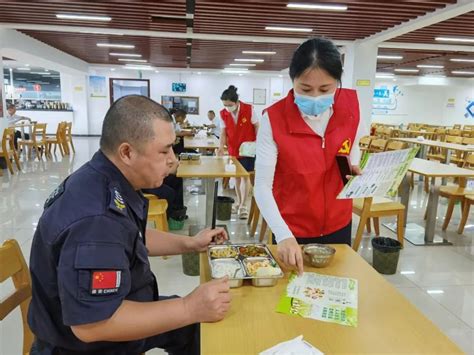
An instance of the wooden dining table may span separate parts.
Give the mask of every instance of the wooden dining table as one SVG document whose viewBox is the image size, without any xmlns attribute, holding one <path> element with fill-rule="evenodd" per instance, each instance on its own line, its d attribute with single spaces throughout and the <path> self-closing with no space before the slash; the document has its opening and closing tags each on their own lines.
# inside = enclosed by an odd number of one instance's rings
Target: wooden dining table
<svg viewBox="0 0 474 355">
<path fill-rule="evenodd" d="M 302 335 L 305 340 L 326 354 L 380 354 L 384 353 L 403 354 L 433 354 L 437 353 L 462 354 L 461 350 L 396 289 L 380 275 L 359 255 L 346 245 L 332 245 L 336 250 L 334 259 L 328 267 L 316 269 L 305 265 L 305 271 L 328 275 L 358 279 L 358 326 L 351 327 L 278 313 L 275 309 L 288 284 L 288 271 L 275 287 L 253 287 L 245 281 L 243 286 L 230 291 L 232 298 L 230 310 L 222 322 L 201 324 L 201 355 L 233 354 L 237 355 L 257 354 L 277 344 Z M 211 278 L 206 252 L 200 254 L 200 283 L 208 282 Z M 270 245 L 271 252 L 276 257 L 276 246 Z"/>
<path fill-rule="evenodd" d="M 235 157 L 221 156 L 201 156 L 199 161 L 194 161 L 190 160 L 180 161 L 177 172 L 177 176 L 183 178 L 202 178 L 204 182 L 206 198 L 206 226 L 211 226 L 212 222 L 212 210 L 214 201 L 213 200 L 215 186 L 214 185 L 215 179 L 227 177 L 248 177 L 249 173 L 245 169 Z M 230 159 L 237 169 L 234 172 L 226 171 L 225 166 Z"/>
<path fill-rule="evenodd" d="M 427 215 L 425 226 L 421 226 L 415 223 L 407 223 L 407 217 L 409 209 L 410 189 L 408 176 L 404 178 L 400 187 L 399 192 L 401 198 L 401 202 L 405 207 L 405 239 L 416 245 L 451 245 L 451 243 L 440 236 L 435 236 L 440 189 L 440 185 L 436 183 L 436 178 L 459 178 L 459 182 L 460 186 L 466 186 L 467 179 L 474 178 L 474 170 L 467 169 L 445 164 L 439 162 L 415 158 L 408 169 L 411 172 L 429 178 L 431 181 L 426 209 Z M 390 229 L 396 231 L 396 223 L 383 224 Z"/>
<path fill-rule="evenodd" d="M 218 139 L 214 136 L 201 137 L 193 136 L 195 137 L 190 137 L 186 136 L 185 138 L 184 136 L 184 148 L 187 149 L 218 149 L 219 147 L 219 139 Z"/>
<path fill-rule="evenodd" d="M 405 142 L 412 145 L 419 145 L 423 147 L 422 156 L 426 158 L 426 147 L 434 147 L 443 148 L 447 150 L 446 159 L 445 163 L 448 164 L 450 163 L 451 151 L 457 151 L 461 152 L 466 153 L 474 152 L 474 145 L 467 145 L 438 141 L 425 139 L 423 140 L 419 140 L 416 138 L 400 138 L 394 137 L 390 140 L 395 140 Z"/>
</svg>

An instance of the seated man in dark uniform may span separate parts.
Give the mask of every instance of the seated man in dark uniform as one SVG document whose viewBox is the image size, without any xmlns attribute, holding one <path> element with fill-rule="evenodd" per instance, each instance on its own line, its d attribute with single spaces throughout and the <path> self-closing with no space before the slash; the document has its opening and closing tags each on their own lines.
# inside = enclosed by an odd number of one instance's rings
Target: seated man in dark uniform
<svg viewBox="0 0 474 355">
<path fill-rule="evenodd" d="M 222 320 L 230 306 L 228 278 L 211 281 L 200 286 L 184 298 L 159 296 L 156 279 L 150 268 L 148 256 L 174 255 L 188 252 L 205 250 L 213 239 L 222 242 L 228 238 L 223 229 L 204 230 L 192 238 L 153 230 L 146 230 L 148 202 L 138 190 L 160 186 L 176 159 L 171 148 L 175 138 L 171 117 L 164 107 L 145 97 L 132 95 L 117 100 L 108 111 L 104 120 L 99 150 L 91 160 L 70 176 L 55 190 L 47 200 L 33 240 L 30 262 L 33 290 L 33 295 L 29 310 L 28 322 L 36 338 L 30 354 L 140 354 L 154 347 L 162 348 L 172 354 L 199 354 L 199 323 Z"/>
</svg>

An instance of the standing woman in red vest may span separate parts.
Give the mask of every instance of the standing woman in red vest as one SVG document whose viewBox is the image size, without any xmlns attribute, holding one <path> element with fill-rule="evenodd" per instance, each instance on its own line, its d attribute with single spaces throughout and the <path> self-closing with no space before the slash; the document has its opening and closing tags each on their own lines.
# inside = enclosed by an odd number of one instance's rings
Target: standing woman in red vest
<svg viewBox="0 0 474 355">
<path fill-rule="evenodd" d="M 255 156 L 240 156 L 239 151 L 243 143 L 250 144 L 255 144 L 258 127 L 258 119 L 253 109 L 252 105 L 240 101 L 237 92 L 237 88 L 232 85 L 222 93 L 221 98 L 224 108 L 220 113 L 222 124 L 222 128 L 220 140 L 220 146 L 218 151 L 218 155 L 224 155 L 224 146 L 227 146 L 229 155 L 238 158 L 239 161 L 248 172 L 254 171 L 255 163 Z M 239 219 L 248 219 L 247 200 L 251 186 L 249 178 L 236 178 L 236 188 L 237 204 L 233 208 L 233 213 L 238 213 Z"/>
<path fill-rule="evenodd" d="M 262 214 L 274 234 L 274 238 L 278 244 L 278 255 L 287 266 L 303 273 L 303 262 L 300 244 L 317 243 L 340 243 L 351 244 L 352 200 L 339 200 L 335 198 L 344 186 L 336 160 L 336 155 L 346 155 L 350 157 L 352 168 L 352 174 L 360 174 L 359 164 L 360 154 L 358 143 L 361 132 L 359 132 L 359 106 L 356 91 L 341 88 L 342 65 L 341 56 L 337 48 L 330 40 L 319 38 L 312 38 L 301 44 L 294 54 L 289 69 L 289 73 L 293 86 L 285 98 L 266 109 L 261 124 L 257 140 L 255 198 Z"/>
</svg>

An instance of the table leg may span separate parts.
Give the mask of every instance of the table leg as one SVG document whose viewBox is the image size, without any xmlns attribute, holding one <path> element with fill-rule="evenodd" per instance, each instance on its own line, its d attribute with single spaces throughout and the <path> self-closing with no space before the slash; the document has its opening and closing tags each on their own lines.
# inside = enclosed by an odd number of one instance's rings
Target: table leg
<svg viewBox="0 0 474 355">
<path fill-rule="evenodd" d="M 439 191 L 440 187 L 436 185 L 434 178 L 431 183 L 427 207 L 427 217 L 425 226 L 424 241 L 423 245 L 451 245 L 453 244 L 440 237 L 435 236 L 436 220 L 438 208 L 439 198 Z"/>
<path fill-rule="evenodd" d="M 206 206 L 205 223 L 206 227 L 211 227 L 212 225 L 212 214 L 214 202 L 214 201 L 215 179 L 209 178 L 205 179 L 204 178 L 205 186 L 206 202 Z"/>
<path fill-rule="evenodd" d="M 451 151 L 452 150 L 448 149 L 446 151 L 446 159 L 445 164 L 449 165 L 450 164 L 451 156 Z M 447 178 L 442 178 L 442 185 L 447 185 Z"/>
<path fill-rule="evenodd" d="M 409 207 L 410 187 L 410 182 L 407 174 L 406 174 L 402 181 L 402 182 L 399 188 L 399 195 L 401 198 L 401 203 L 405 206 L 404 219 L 404 224 L 406 227 L 407 221 L 407 216 Z"/>
<path fill-rule="evenodd" d="M 407 216 L 409 207 L 410 189 L 410 180 L 408 176 L 408 174 L 406 174 L 402 181 L 398 190 L 398 195 L 400 196 L 401 200 L 400 202 L 405 206 L 404 217 L 404 227 L 408 226 L 407 225 Z M 397 223 L 391 223 L 393 222 L 389 223 L 383 223 L 382 225 L 389 229 L 390 230 L 395 233 L 397 233 Z M 405 229 L 405 235 L 406 233 L 406 227 Z"/>
<path fill-rule="evenodd" d="M 421 155 L 422 159 L 426 159 L 425 160 L 427 159 L 427 146 L 425 145 L 421 145 Z"/>
</svg>

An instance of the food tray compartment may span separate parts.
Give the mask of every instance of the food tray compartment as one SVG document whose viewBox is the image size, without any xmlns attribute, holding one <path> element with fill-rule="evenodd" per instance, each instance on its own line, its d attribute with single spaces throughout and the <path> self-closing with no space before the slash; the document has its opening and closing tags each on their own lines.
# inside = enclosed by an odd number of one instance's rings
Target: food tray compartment
<svg viewBox="0 0 474 355">
<path fill-rule="evenodd" d="M 213 246 L 209 248 L 209 256 L 212 260 L 217 259 L 228 258 L 232 258 L 234 259 L 238 257 L 239 253 L 237 248 L 231 245 L 219 245 L 217 246 Z"/>
<path fill-rule="evenodd" d="M 243 266 L 240 260 L 228 258 L 221 259 L 213 259 L 211 262 L 211 272 L 212 278 L 221 278 L 227 276 L 229 277 L 229 284 L 231 288 L 234 288 L 242 286 L 245 273 Z"/>
</svg>

